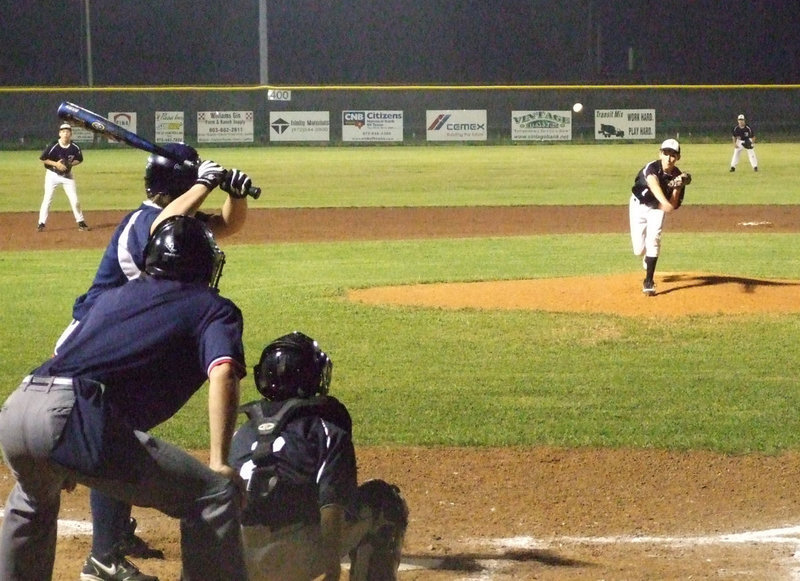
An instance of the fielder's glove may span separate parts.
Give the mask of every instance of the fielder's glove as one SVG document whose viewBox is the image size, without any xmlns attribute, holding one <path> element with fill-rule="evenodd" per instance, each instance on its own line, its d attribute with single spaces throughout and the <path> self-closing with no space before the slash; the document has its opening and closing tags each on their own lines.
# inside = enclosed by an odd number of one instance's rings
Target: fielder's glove
<svg viewBox="0 0 800 581">
<path fill-rule="evenodd" d="M 684 172 L 674 178 L 667 183 L 668 187 L 672 189 L 681 188 L 686 186 L 690 184 L 692 180 L 691 174 Z"/>
<path fill-rule="evenodd" d="M 230 169 L 226 174 L 220 185 L 220 189 L 227 193 L 233 198 L 239 199 L 244 198 L 248 195 L 252 180 L 247 174 L 237 169 Z"/>
<path fill-rule="evenodd" d="M 66 159 L 61 159 L 60 162 L 64 165 L 65 169 L 59 173 L 61 175 L 65 176 L 69 174 L 71 170 L 71 163 L 69 159 L 65 158 Z"/>
<path fill-rule="evenodd" d="M 751 149 L 753 148 L 753 144 L 751 140 L 750 139 L 746 139 L 742 141 L 742 146 L 746 149 Z"/>
<path fill-rule="evenodd" d="M 227 172 L 222 166 L 215 162 L 210 160 L 207 160 L 202 162 L 198 168 L 198 175 L 195 183 L 206 186 L 210 190 L 212 190 L 222 182 Z"/>
</svg>

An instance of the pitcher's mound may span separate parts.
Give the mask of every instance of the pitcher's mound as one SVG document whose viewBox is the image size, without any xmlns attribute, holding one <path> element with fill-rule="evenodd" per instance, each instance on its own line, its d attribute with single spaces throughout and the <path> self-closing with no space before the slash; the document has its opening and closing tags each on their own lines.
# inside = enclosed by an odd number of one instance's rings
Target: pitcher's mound
<svg viewBox="0 0 800 581">
<path fill-rule="evenodd" d="M 800 311 L 800 281 L 760 279 L 719 274 L 693 273 L 656 273 L 656 296 L 648 297 L 641 292 L 643 272 L 610 276 L 579 277 L 460 283 L 427 284 L 381 287 L 352 290 L 347 295 L 350 300 L 364 303 L 453 308 L 539 310 L 557 312 L 579 312 L 661 317 L 707 314 L 787 313 Z"/>
</svg>

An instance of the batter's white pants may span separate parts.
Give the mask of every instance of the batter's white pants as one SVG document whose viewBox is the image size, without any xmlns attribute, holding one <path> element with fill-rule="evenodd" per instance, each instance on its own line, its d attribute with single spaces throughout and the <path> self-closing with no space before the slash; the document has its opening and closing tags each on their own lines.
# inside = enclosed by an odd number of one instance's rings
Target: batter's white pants
<svg viewBox="0 0 800 581">
<path fill-rule="evenodd" d="M 663 210 L 652 208 L 639 202 L 637 198 L 632 195 L 629 204 L 630 229 L 633 252 L 637 256 L 659 257 L 660 251 L 661 239 L 665 215 Z"/>
<path fill-rule="evenodd" d="M 78 200 L 76 184 L 74 178 L 69 178 L 65 176 L 61 176 L 51 170 L 45 170 L 44 194 L 39 213 L 39 224 L 45 224 L 49 215 L 49 211 L 53 198 L 55 189 L 58 185 L 62 186 L 71 206 L 72 211 L 76 222 L 84 221 L 84 217 Z"/>
<path fill-rule="evenodd" d="M 735 168 L 739 162 L 742 151 L 747 151 L 750 163 L 753 168 L 756 168 L 758 165 L 755 148 L 747 149 L 743 148 L 741 140 L 737 140 L 736 148 L 735 146 L 733 154 L 731 161 L 731 167 Z"/>
</svg>

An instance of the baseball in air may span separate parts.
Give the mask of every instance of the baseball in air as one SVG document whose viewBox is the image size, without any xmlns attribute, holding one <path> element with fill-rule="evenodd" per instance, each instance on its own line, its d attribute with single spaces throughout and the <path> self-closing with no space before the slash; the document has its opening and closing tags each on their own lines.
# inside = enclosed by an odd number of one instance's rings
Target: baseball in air
<svg viewBox="0 0 800 581">
<path fill-rule="evenodd" d="M 583 107 L 584 106 L 580 103 L 575 103 L 572 108 L 572 110 L 576 113 L 578 113 L 582 111 Z"/>
</svg>

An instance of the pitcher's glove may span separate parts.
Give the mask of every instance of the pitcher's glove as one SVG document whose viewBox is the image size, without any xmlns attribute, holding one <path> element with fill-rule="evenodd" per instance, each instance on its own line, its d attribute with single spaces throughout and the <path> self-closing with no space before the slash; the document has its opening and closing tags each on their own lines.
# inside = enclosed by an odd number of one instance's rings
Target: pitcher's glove
<svg viewBox="0 0 800 581">
<path fill-rule="evenodd" d="M 681 188 L 686 186 L 690 184 L 692 180 L 691 174 L 684 172 L 674 178 L 667 183 L 668 187 L 672 189 Z"/>
</svg>

